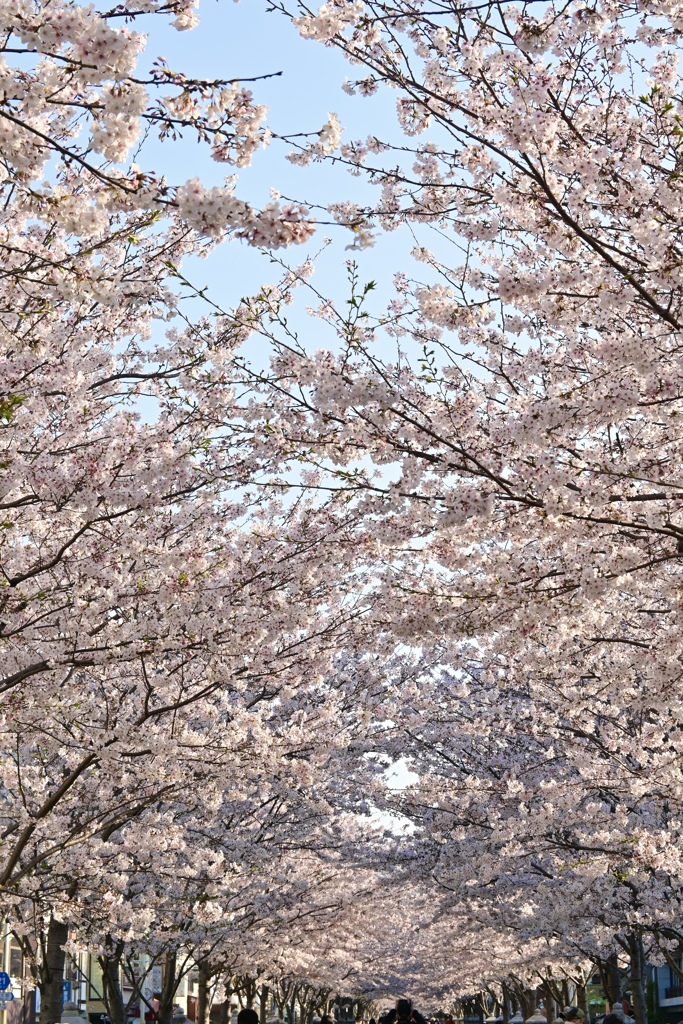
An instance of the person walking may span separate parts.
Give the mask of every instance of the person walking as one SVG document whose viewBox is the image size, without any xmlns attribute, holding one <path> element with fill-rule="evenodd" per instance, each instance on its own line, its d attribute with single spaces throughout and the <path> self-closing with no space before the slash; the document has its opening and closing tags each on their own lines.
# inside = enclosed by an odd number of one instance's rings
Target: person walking
<svg viewBox="0 0 683 1024">
<path fill-rule="evenodd" d="M 237 1024 L 259 1024 L 259 1017 L 257 1012 L 251 1008 L 242 1008 L 237 1015 Z"/>
<path fill-rule="evenodd" d="M 425 1018 L 413 1007 L 412 1000 L 404 997 L 397 998 L 395 1007 L 386 1014 L 380 1020 L 380 1024 L 426 1024 Z"/>
</svg>

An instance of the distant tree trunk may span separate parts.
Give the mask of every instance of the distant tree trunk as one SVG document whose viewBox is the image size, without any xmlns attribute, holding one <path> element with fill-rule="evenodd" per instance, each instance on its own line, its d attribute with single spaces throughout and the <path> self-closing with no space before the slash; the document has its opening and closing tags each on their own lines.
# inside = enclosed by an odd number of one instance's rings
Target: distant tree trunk
<svg viewBox="0 0 683 1024">
<path fill-rule="evenodd" d="M 267 1019 L 267 1015 L 269 995 L 269 987 L 265 984 L 261 986 L 260 993 L 259 1018 L 261 1024 L 266 1024 Z"/>
<path fill-rule="evenodd" d="M 207 961 L 201 961 L 198 965 L 198 998 L 197 1007 L 196 1024 L 208 1024 L 209 1018 L 209 988 L 211 977 L 211 971 Z"/>
<path fill-rule="evenodd" d="M 569 991 L 569 984 L 567 980 L 563 978 L 562 985 L 562 1004 L 561 1009 L 567 1006 L 571 1005 L 571 1001 Z"/>
<path fill-rule="evenodd" d="M 506 985 L 502 985 L 503 1002 L 502 1006 L 503 1024 L 508 1024 L 509 1020 L 512 1015 L 511 1010 L 511 1006 L 510 993 Z"/>
<path fill-rule="evenodd" d="M 158 1014 L 160 1024 L 171 1024 L 172 1020 L 173 1004 L 177 986 L 176 974 L 177 964 L 177 955 L 175 951 L 167 955 L 164 966 L 163 983 Z"/>
<path fill-rule="evenodd" d="M 555 1000 L 549 984 L 542 985 L 543 998 L 546 1011 L 546 1018 L 549 1024 L 555 1019 Z"/>
<path fill-rule="evenodd" d="M 249 977 L 244 978 L 243 990 L 246 1007 L 250 1009 L 253 1009 L 255 999 L 258 989 L 256 979 Z"/>
<path fill-rule="evenodd" d="M 127 1019 L 126 1008 L 120 982 L 120 974 L 121 960 L 124 948 L 123 943 L 118 943 L 113 946 L 113 953 L 102 955 L 97 958 L 102 971 L 103 998 L 111 1024 L 126 1024 Z"/>
<path fill-rule="evenodd" d="M 521 988 L 518 993 L 517 992 L 521 1012 L 525 1020 L 533 1014 L 536 1007 L 536 994 L 534 990 Z"/>
<path fill-rule="evenodd" d="M 589 1007 L 588 1003 L 587 988 L 585 984 L 577 984 L 576 996 L 578 1008 L 584 1012 L 584 1018 L 588 1023 L 590 1020 Z"/>
<path fill-rule="evenodd" d="M 606 960 L 605 981 L 605 991 L 606 997 L 610 1004 L 610 1009 L 613 1004 L 621 1002 L 623 997 L 622 978 L 618 965 L 617 956 L 615 952 Z"/>
<path fill-rule="evenodd" d="M 40 988 L 41 992 L 41 1008 L 40 1012 L 41 1024 L 59 1024 L 61 1018 L 64 969 L 66 955 L 63 947 L 68 940 L 68 924 L 58 921 L 52 916 L 48 927 L 47 944 Z"/>
<path fill-rule="evenodd" d="M 233 991 L 227 984 L 225 990 L 226 994 L 225 999 L 220 1008 L 220 1013 L 219 1024 L 230 1024 L 231 1014 L 231 1002 Z"/>
<path fill-rule="evenodd" d="M 633 1008 L 633 1013 L 637 1024 L 648 1024 L 648 1014 L 646 990 L 647 984 L 647 971 L 643 946 L 642 937 L 640 933 L 627 936 L 627 940 L 630 954 L 631 966 L 631 981 Z"/>
</svg>

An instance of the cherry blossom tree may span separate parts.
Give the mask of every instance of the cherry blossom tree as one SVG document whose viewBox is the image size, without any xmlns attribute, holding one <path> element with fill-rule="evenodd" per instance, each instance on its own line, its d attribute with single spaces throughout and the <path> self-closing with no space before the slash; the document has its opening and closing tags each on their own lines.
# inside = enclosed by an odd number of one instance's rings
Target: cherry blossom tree
<svg viewBox="0 0 683 1024">
<path fill-rule="evenodd" d="M 196 82 L 158 62 L 149 73 L 141 70 L 142 37 L 134 29 L 142 15 L 172 16 L 178 29 L 193 27 L 193 3 L 122 4 L 107 11 L 70 2 L 0 4 L 3 43 L 2 148 L 2 426 L 1 625 L 4 663 L 0 751 L 2 842 L 0 874 L 5 906 L 43 985 L 45 1021 L 59 1019 L 62 969 L 68 931 L 87 922 L 92 935 L 105 917 L 118 940 L 164 911 L 159 896 L 171 873 L 187 867 L 188 849 L 214 867 L 227 856 L 217 839 L 193 847 L 186 836 L 187 815 L 198 815 L 209 831 L 230 820 L 230 801 L 240 806 L 247 836 L 232 854 L 245 871 L 271 826 L 263 808 L 288 822 L 289 792 L 306 785 L 319 753 L 311 734 L 325 740 L 343 728 L 347 695 L 321 684 L 339 648 L 363 644 L 358 625 L 369 601 L 344 577 L 355 558 L 357 514 L 342 501 L 287 503 L 249 490 L 256 442 L 236 397 L 232 352 L 243 332 L 227 320 L 188 321 L 180 302 L 188 287 L 179 267 L 185 254 L 205 252 L 228 234 L 249 244 L 275 247 L 306 240 L 313 229 L 305 210 L 273 204 L 259 212 L 235 197 L 233 184 L 207 190 L 198 182 L 172 183 L 129 162 L 144 129 L 167 139 L 181 132 L 195 132 L 219 161 L 244 168 L 256 147 L 268 141 L 263 109 L 237 81 Z M 198 929 L 210 910 L 196 905 L 211 885 L 200 873 L 181 907 Z M 192 949 L 197 937 L 176 927 L 180 947 Z M 254 882 L 247 905 L 253 909 L 265 891 Z M 340 574 L 331 580 L 327 568 L 332 556 Z M 98 948 L 103 957 L 111 952 L 105 936 Z M 173 837 L 180 848 L 164 859 Z"/>
<path fill-rule="evenodd" d="M 676 468 L 680 462 L 679 271 L 680 21 L 670 4 L 595 1 L 588 3 L 418 4 L 372 3 L 281 6 L 305 36 L 344 51 L 354 72 L 348 90 L 368 94 L 388 84 L 396 90 L 401 146 L 379 136 L 343 145 L 335 155 L 382 189 L 376 205 L 335 208 L 362 247 L 375 231 L 408 226 L 420 238 L 415 253 L 429 277 L 413 281 L 402 267 L 390 309 L 372 316 L 368 290 L 353 272 L 350 312 L 317 295 L 314 345 L 288 329 L 277 301 L 263 314 L 258 299 L 237 311 L 243 325 L 269 339 L 274 350 L 270 373 L 254 366 L 250 377 L 269 400 L 261 458 L 281 465 L 272 487 L 292 486 L 294 458 L 311 466 L 304 488 L 341 494 L 366 517 L 364 557 L 382 602 L 382 626 L 407 645 L 445 644 L 447 662 L 463 669 L 462 644 L 473 639 L 486 697 L 435 687 L 415 718 L 407 714 L 405 688 L 391 711 L 423 776 L 418 819 L 428 842 L 454 851 L 448 873 L 459 906 L 468 880 L 501 882 L 505 929 L 526 905 L 533 924 L 527 936 L 565 931 L 578 959 L 611 957 L 624 946 L 639 981 L 635 1012 L 645 1022 L 642 961 L 660 927 L 676 929 L 679 883 L 681 664 L 678 594 L 683 533 Z"/>
<path fill-rule="evenodd" d="M 141 72 L 137 4 L 108 10 L 29 1 L 0 4 L 5 52 L 2 122 L 2 506 L 1 541 L 4 716 L 0 725 L 2 884 L 19 935 L 47 932 L 47 972 L 57 979 L 68 932 L 117 966 L 132 948 L 167 960 L 166 1019 L 180 975 L 196 960 L 224 980 L 383 996 L 403 990 L 434 1002 L 513 990 L 522 1004 L 541 986 L 551 1004 L 562 976 L 580 989 L 589 971 L 629 958 L 637 1024 L 646 1024 L 644 958 L 671 957 L 681 937 L 681 648 L 680 365 L 680 20 L 675 6 L 650 0 L 432 4 L 364 0 L 282 8 L 304 36 L 344 51 L 354 71 L 347 92 L 395 88 L 402 140 L 345 141 L 334 115 L 315 138 L 292 143 L 294 164 L 339 158 L 382 190 L 375 205 L 330 204 L 360 249 L 380 230 L 414 230 L 424 281 L 400 271 L 389 310 L 372 314 L 371 293 L 351 264 L 351 300 L 344 310 L 315 290 L 308 261 L 227 312 L 196 320 L 185 313 L 182 259 L 229 236 L 273 249 L 311 237 L 312 221 L 302 203 L 254 210 L 225 188 L 171 182 L 130 162 L 141 131 L 196 133 L 217 160 L 242 168 L 268 137 L 263 110 L 238 82 L 193 82 L 162 63 Z M 312 295 L 314 345 L 295 333 L 284 313 L 295 288 Z M 418 779 L 404 790 L 388 787 L 385 768 L 404 760 Z M 144 4 L 189 29 L 192 3 Z M 266 337 L 273 360 L 250 364 L 248 341 Z M 59 1011 L 55 984 L 45 1006 L 51 1024 Z"/>
</svg>

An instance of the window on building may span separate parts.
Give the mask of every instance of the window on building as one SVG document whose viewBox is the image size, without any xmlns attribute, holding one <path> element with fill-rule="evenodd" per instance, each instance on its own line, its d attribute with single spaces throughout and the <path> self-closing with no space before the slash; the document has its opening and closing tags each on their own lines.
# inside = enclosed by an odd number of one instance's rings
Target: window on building
<svg viewBox="0 0 683 1024">
<path fill-rule="evenodd" d="M 101 1001 L 103 988 L 102 981 L 102 970 L 96 956 L 89 955 L 89 984 L 88 1001 Z"/>
<path fill-rule="evenodd" d="M 79 981 L 81 977 L 77 962 L 71 956 L 67 955 L 65 962 L 64 973 L 64 979 L 75 983 Z"/>
<path fill-rule="evenodd" d="M 132 990 L 133 986 L 144 976 L 143 959 L 138 955 L 126 959 L 125 964 L 125 969 L 122 970 L 122 986 L 128 990 Z"/>
<path fill-rule="evenodd" d="M 23 974 L 23 956 L 21 948 L 15 941 L 11 941 L 9 955 L 9 974 L 13 977 L 21 978 Z"/>
</svg>

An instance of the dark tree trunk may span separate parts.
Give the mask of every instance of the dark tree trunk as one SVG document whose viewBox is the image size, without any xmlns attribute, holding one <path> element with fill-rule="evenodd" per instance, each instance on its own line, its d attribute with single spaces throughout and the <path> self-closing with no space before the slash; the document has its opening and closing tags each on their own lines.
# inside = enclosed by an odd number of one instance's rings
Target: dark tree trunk
<svg viewBox="0 0 683 1024">
<path fill-rule="evenodd" d="M 549 984 L 542 985 L 543 998 L 546 1011 L 546 1018 L 549 1024 L 554 1020 L 556 1015 L 555 1010 L 555 999 Z"/>
<path fill-rule="evenodd" d="M 48 929 L 46 950 L 40 987 L 41 993 L 41 1008 L 40 1012 L 41 1024 L 59 1024 L 61 1018 L 64 969 L 66 955 L 63 947 L 68 940 L 68 925 L 51 917 Z"/>
<path fill-rule="evenodd" d="M 584 1019 L 588 1022 L 590 1020 L 587 991 L 585 984 L 577 984 L 576 994 L 577 1004 L 584 1014 Z"/>
<path fill-rule="evenodd" d="M 503 1024 L 508 1024 L 510 1017 L 512 1016 L 511 1009 L 510 993 L 506 985 L 502 985 L 503 1002 L 502 1006 Z"/>
<path fill-rule="evenodd" d="M 172 1018 L 173 1004 L 177 987 L 176 971 L 177 967 L 177 954 L 174 952 L 167 955 L 164 966 L 163 982 L 158 1013 L 160 1024 L 172 1024 Z"/>
<path fill-rule="evenodd" d="M 222 1005 L 221 1003 L 219 1024 L 230 1024 L 231 1014 L 231 1001 L 233 992 L 232 989 L 226 986 L 226 997 Z"/>
<path fill-rule="evenodd" d="M 519 1004 L 523 1016 L 526 1021 L 534 1012 L 537 1004 L 537 999 L 535 991 L 531 989 L 526 989 L 520 988 L 518 995 Z"/>
<path fill-rule="evenodd" d="M 196 1024 L 208 1024 L 209 1020 L 209 988 L 211 977 L 211 971 L 207 961 L 201 961 L 198 966 L 198 995 Z"/>
<path fill-rule="evenodd" d="M 97 958 L 102 971 L 103 998 L 111 1024 L 126 1024 L 127 1016 L 120 980 L 121 960 L 123 952 L 123 943 L 117 943 L 114 947 L 112 954 L 102 955 Z"/>
<path fill-rule="evenodd" d="M 571 1005 L 571 1001 L 569 993 L 569 984 L 567 980 L 563 978 L 561 986 L 560 1010 L 567 1006 Z"/>
<path fill-rule="evenodd" d="M 261 1024 L 266 1024 L 267 1018 L 267 1011 L 269 996 L 269 986 L 264 984 L 261 988 L 260 993 L 259 1020 Z"/>
<path fill-rule="evenodd" d="M 242 992 L 244 997 L 246 1008 L 253 1009 L 255 997 L 256 997 L 258 987 L 255 979 L 249 977 L 245 977 L 244 980 Z"/>
<path fill-rule="evenodd" d="M 610 1004 L 610 1009 L 613 1004 L 621 1003 L 623 997 L 622 978 L 618 965 L 616 953 L 613 953 L 606 962 L 605 977 L 605 981 L 606 997 Z"/>
<path fill-rule="evenodd" d="M 647 971 L 643 946 L 642 936 L 639 934 L 629 935 L 627 940 L 629 948 L 631 964 L 631 981 L 633 1008 L 633 1014 L 637 1024 L 648 1024 L 648 1013 L 646 992 L 647 982 Z"/>
</svg>

